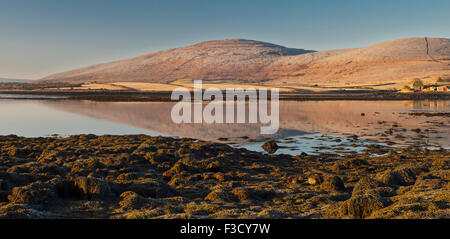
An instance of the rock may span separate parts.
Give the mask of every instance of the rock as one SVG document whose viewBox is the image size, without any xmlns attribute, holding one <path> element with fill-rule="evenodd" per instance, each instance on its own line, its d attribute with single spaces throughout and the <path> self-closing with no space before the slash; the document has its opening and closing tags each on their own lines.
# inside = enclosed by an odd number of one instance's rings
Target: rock
<svg viewBox="0 0 450 239">
<path fill-rule="evenodd" d="M 371 195 L 365 195 L 363 196 L 356 196 L 351 198 L 346 201 L 341 205 L 340 210 L 341 216 L 348 216 L 351 218 L 356 218 L 361 219 L 369 217 L 373 212 L 381 209 L 385 207 L 386 203 L 382 198 L 377 196 Z"/>
<path fill-rule="evenodd" d="M 368 177 L 363 177 L 355 184 L 352 194 L 355 195 L 357 195 L 368 190 L 373 189 L 377 187 L 381 187 L 383 184 L 375 180 Z"/>
<path fill-rule="evenodd" d="M 261 146 L 266 152 L 267 152 L 271 154 L 276 152 L 278 149 L 279 148 L 276 142 L 277 141 L 271 140 L 266 142 Z"/>
<path fill-rule="evenodd" d="M 368 164 L 369 163 L 365 160 L 361 159 L 346 159 L 348 160 L 339 161 L 335 162 L 331 168 L 333 169 L 331 170 L 337 171 L 347 169 L 358 168 L 362 166 L 367 166 Z"/>
<path fill-rule="evenodd" d="M 170 170 L 166 170 L 168 171 L 163 172 L 162 176 L 166 179 L 169 180 L 176 174 L 172 171 Z"/>
<path fill-rule="evenodd" d="M 7 169 L 6 172 L 9 173 L 19 174 L 30 173 L 31 168 L 36 166 L 40 164 L 33 162 L 31 163 L 15 165 Z"/>
<path fill-rule="evenodd" d="M 60 151 L 47 149 L 43 151 L 37 159 L 37 161 L 43 164 L 45 164 L 57 161 L 58 159 L 66 156 L 66 154 L 64 151 Z"/>
<path fill-rule="evenodd" d="M 109 184 L 104 181 L 100 179 L 94 178 L 82 177 L 78 177 L 73 181 L 75 181 L 75 185 L 82 194 L 84 196 L 88 199 L 99 198 L 106 198 L 112 195 L 111 190 Z"/>
<path fill-rule="evenodd" d="M 203 202 L 193 202 L 187 203 L 185 210 L 185 212 L 189 215 L 204 215 L 206 216 L 214 213 L 221 210 L 220 206 L 202 201 Z"/>
<path fill-rule="evenodd" d="M 30 183 L 30 181 L 28 177 L 24 175 L 15 173 L 0 172 L 0 178 L 2 181 L 2 188 L 5 190 L 9 190 L 16 186 L 24 186 Z"/>
<path fill-rule="evenodd" d="M 394 186 L 405 186 L 414 184 L 415 180 L 416 180 L 416 176 L 421 170 L 417 168 L 413 167 L 400 167 L 392 170 L 388 170 L 380 174 L 379 173 L 378 179 L 382 182 L 389 185 Z"/>
<path fill-rule="evenodd" d="M 133 181 L 133 183 L 129 184 L 128 183 L 124 185 L 127 191 L 133 191 L 144 197 L 160 198 L 179 195 L 178 194 L 175 189 L 174 189 L 164 182 L 149 178 L 148 178 L 141 180 Z"/>
<path fill-rule="evenodd" d="M 58 216 L 48 212 L 44 211 L 40 211 L 33 208 L 27 205 L 11 203 L 3 206 L 0 206 L 0 219 L 39 219 L 60 218 Z"/>
<path fill-rule="evenodd" d="M 214 162 L 209 163 L 206 167 L 207 170 L 213 172 L 222 172 L 223 167 L 219 161 L 215 160 Z"/>
<path fill-rule="evenodd" d="M 11 195 L 8 196 L 8 200 L 15 203 L 36 204 L 46 205 L 57 202 L 58 198 L 53 186 L 45 183 L 40 182 L 36 182 L 29 185 L 20 187 L 14 187 L 12 191 Z"/>
<path fill-rule="evenodd" d="M 322 190 L 331 191 L 342 192 L 346 191 L 345 185 L 344 184 L 341 178 L 337 176 L 328 176 L 330 177 L 326 177 L 322 184 L 321 183 L 320 187 Z"/>
<path fill-rule="evenodd" d="M 281 212 L 277 210 L 271 209 L 265 209 L 258 213 L 257 218 L 264 219 L 280 219 L 287 218 L 287 216 L 286 214 Z"/>
<path fill-rule="evenodd" d="M 17 158 L 25 158 L 32 152 L 27 148 L 12 148 L 8 153 L 10 157 Z"/>
<path fill-rule="evenodd" d="M 8 202 L 8 196 L 10 193 L 9 191 L 1 190 L 0 191 L 0 202 Z"/>
<path fill-rule="evenodd" d="M 0 190 L 8 190 L 9 187 L 8 186 L 5 180 L 1 179 L 0 180 Z"/>
<path fill-rule="evenodd" d="M 207 201 L 222 202 L 229 202 L 236 201 L 236 197 L 233 194 L 229 188 L 220 186 L 215 188 L 203 199 Z"/>
<path fill-rule="evenodd" d="M 445 149 L 430 151 L 424 155 L 422 146 L 411 147 L 404 150 L 397 149 L 404 158 L 394 160 L 384 155 L 394 148 L 369 145 L 366 152 L 338 156 L 318 150 L 319 155 L 299 156 L 297 161 L 288 155 L 270 155 L 221 144 L 187 139 L 152 137 L 144 135 L 108 136 L 99 137 L 73 136 L 62 138 L 31 138 L 0 136 L 0 217 L 29 218 L 56 218 L 60 217 L 77 218 L 179 218 L 183 217 L 202 218 L 375 218 L 448 218 L 448 195 L 450 175 L 447 169 L 450 164 L 449 151 Z M 26 158 L 11 158 L 8 153 L 13 147 L 20 148 L 26 147 L 32 151 Z M 146 154 L 154 154 L 156 161 L 148 163 Z M 51 157 L 41 163 L 44 152 L 48 152 Z"/>
<path fill-rule="evenodd" d="M 269 201 L 275 196 L 275 192 L 270 188 L 259 188 L 239 187 L 235 187 L 237 188 L 233 188 L 231 192 L 232 192 L 235 197 L 242 203 L 254 204 L 260 202 Z"/>
<path fill-rule="evenodd" d="M 156 201 L 157 200 L 148 199 L 143 197 L 136 193 L 132 191 L 126 191 L 120 195 L 121 201 L 119 202 L 119 206 L 120 206 L 122 210 L 129 210 L 138 209 L 149 208 L 153 208 L 161 204 Z"/>
<path fill-rule="evenodd" d="M 181 186 L 185 184 L 186 184 L 186 180 L 185 179 L 187 178 L 180 176 L 182 175 L 176 175 L 172 176 L 172 177 L 168 183 L 169 186 L 176 188 L 179 186 L 183 187 Z"/>
<path fill-rule="evenodd" d="M 226 175 L 220 172 L 215 174 L 214 173 L 214 178 L 217 180 L 222 181 L 226 181 L 227 179 Z"/>
<path fill-rule="evenodd" d="M 77 187 L 76 187 L 74 182 L 70 180 L 58 178 L 58 179 L 53 182 L 55 189 L 56 193 L 61 197 L 65 199 L 81 199 L 82 195 L 82 191 Z"/>
<path fill-rule="evenodd" d="M 252 195 L 251 191 L 248 189 L 243 187 L 233 188 L 232 192 L 237 198 L 241 203 L 252 203 L 255 199 L 254 195 Z"/>
<path fill-rule="evenodd" d="M 314 176 L 309 177 L 307 181 L 310 185 L 316 185 L 322 183 L 322 181 L 323 181 L 321 176 L 317 175 L 312 175 Z"/>
<path fill-rule="evenodd" d="M 172 171 L 175 174 L 180 174 L 184 171 L 188 171 L 189 169 L 190 168 L 186 165 L 180 162 L 175 163 L 174 166 L 168 171 Z"/>
<path fill-rule="evenodd" d="M 117 180 L 133 180 L 137 179 L 142 176 L 138 173 L 134 172 L 127 172 L 129 173 L 124 173 L 120 174 L 117 178 Z"/>
<path fill-rule="evenodd" d="M 395 191 L 391 188 L 380 182 L 375 180 L 368 177 L 363 177 L 358 181 L 354 187 L 352 192 L 352 196 L 365 195 L 378 195 L 383 197 L 387 197 L 395 195 Z"/>
</svg>

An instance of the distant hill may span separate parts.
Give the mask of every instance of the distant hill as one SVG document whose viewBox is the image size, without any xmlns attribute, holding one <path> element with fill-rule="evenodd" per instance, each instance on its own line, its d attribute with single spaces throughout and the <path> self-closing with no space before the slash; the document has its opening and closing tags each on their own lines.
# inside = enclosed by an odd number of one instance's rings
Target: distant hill
<svg viewBox="0 0 450 239">
<path fill-rule="evenodd" d="M 0 78 L 0 83 L 23 83 L 32 81 L 33 80 L 18 79 L 4 78 Z"/>
<path fill-rule="evenodd" d="M 262 84 L 291 85 L 297 85 L 305 83 L 361 83 L 391 81 L 413 78 L 420 78 L 438 75 L 450 75 L 450 39 L 442 38 L 408 38 L 384 42 L 367 47 L 341 50 L 319 51 L 289 48 L 264 42 L 239 39 L 222 40 L 205 42 L 185 47 L 160 51 L 137 57 L 88 67 L 48 76 L 40 80 L 47 81 L 78 82 L 116 82 L 133 81 L 159 83 L 165 83 L 181 79 L 226 80 L 236 80 L 248 82 L 258 82 Z"/>
</svg>

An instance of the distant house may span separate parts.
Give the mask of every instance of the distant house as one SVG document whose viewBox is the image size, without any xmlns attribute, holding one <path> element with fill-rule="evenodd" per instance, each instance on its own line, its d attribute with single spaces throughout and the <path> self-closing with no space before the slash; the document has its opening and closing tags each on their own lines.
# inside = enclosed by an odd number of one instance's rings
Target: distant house
<svg viewBox="0 0 450 239">
<path fill-rule="evenodd" d="M 439 86 L 441 87 L 437 87 L 437 91 L 440 92 L 448 92 L 448 86 Z"/>
<path fill-rule="evenodd" d="M 425 92 L 448 92 L 448 86 L 443 86 L 433 85 L 431 86 L 430 86 L 424 89 Z"/>
</svg>

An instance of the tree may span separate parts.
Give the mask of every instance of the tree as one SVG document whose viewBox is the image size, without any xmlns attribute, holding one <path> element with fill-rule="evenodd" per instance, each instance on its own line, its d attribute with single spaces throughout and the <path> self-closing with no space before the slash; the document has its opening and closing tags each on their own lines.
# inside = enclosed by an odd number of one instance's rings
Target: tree
<svg viewBox="0 0 450 239">
<path fill-rule="evenodd" d="M 409 87 L 416 91 L 419 91 L 423 89 L 424 85 L 422 81 L 423 80 L 417 79 L 416 79 L 411 83 L 411 87 Z"/>
</svg>

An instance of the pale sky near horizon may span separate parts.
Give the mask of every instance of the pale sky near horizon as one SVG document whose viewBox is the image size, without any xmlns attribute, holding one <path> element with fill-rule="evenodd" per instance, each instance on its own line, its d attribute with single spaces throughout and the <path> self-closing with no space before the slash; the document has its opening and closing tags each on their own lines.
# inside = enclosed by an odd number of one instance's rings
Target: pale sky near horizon
<svg viewBox="0 0 450 239">
<path fill-rule="evenodd" d="M 203 41 L 233 38 L 240 38 L 264 41 L 289 47 L 316 50 L 339 49 L 365 46 L 392 39 L 411 37 L 435 37 L 450 38 L 450 0 L 384 0 L 370 1 L 344 0 L 275 1 L 261 0 L 257 1 L 171 0 L 159 1 L 145 0 L 77 0 L 0 0 L 0 78 L 38 79 L 47 75 L 94 64 L 132 57 L 155 51 L 189 45 Z"/>
</svg>

